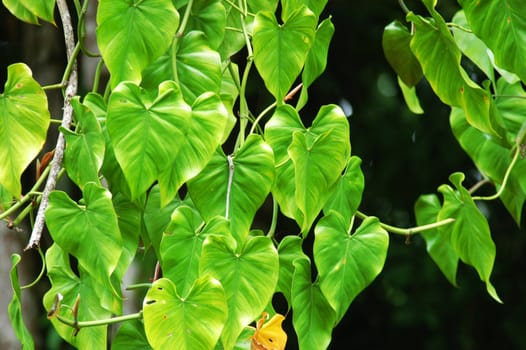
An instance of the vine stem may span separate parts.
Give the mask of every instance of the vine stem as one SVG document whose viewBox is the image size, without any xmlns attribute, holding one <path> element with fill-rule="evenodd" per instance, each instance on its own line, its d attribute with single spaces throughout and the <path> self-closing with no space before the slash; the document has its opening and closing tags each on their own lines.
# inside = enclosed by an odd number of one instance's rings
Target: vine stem
<svg viewBox="0 0 526 350">
<path fill-rule="evenodd" d="M 79 51 L 75 46 L 75 40 L 71 17 L 66 0 L 56 0 L 63 27 L 68 65 L 71 70 L 65 91 L 63 112 L 62 127 L 69 129 L 71 123 L 73 111 L 70 100 L 77 93 L 78 83 L 76 56 L 74 53 Z M 43 192 L 42 197 L 33 228 L 30 239 L 24 250 L 34 248 L 39 246 L 45 222 L 44 214 L 49 202 L 49 194 L 54 190 L 61 167 L 64 154 L 65 141 L 63 133 L 59 133 L 49 175 Z"/>
<path fill-rule="evenodd" d="M 229 219 L 230 204 L 231 190 L 233 180 L 234 170 L 234 164 L 233 157 L 230 155 L 227 156 L 228 164 L 228 171 L 229 169 L 227 188 L 225 210 L 225 219 Z"/>
<path fill-rule="evenodd" d="M 76 329 L 80 329 L 80 328 L 100 326 L 113 324 L 131 320 L 138 319 L 142 319 L 142 311 L 132 314 L 114 317 L 107 319 L 96 320 L 90 321 L 83 321 L 75 322 L 57 314 L 55 316 L 60 322 Z"/>
<path fill-rule="evenodd" d="M 406 236 L 423 232 L 429 230 L 433 229 L 453 223 L 456 220 L 453 218 L 449 218 L 429 224 L 410 228 L 401 228 L 393 226 L 380 222 L 380 226 L 387 231 L 392 233 Z M 369 217 L 369 216 L 357 210 L 356 216 L 363 220 Z"/>
</svg>

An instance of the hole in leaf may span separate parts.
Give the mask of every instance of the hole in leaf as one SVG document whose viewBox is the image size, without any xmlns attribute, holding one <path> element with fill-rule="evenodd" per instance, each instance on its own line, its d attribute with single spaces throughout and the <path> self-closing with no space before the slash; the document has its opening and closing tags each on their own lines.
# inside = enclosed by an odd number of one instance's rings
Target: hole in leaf
<svg viewBox="0 0 526 350">
<path fill-rule="evenodd" d="M 153 304 L 157 302 L 156 300 L 148 300 L 147 299 L 146 304 L 149 305 Z"/>
</svg>

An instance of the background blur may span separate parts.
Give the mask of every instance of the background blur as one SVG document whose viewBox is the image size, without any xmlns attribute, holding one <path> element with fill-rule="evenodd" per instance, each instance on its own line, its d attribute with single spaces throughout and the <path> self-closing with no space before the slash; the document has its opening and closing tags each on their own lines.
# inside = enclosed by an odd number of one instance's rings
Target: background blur
<svg viewBox="0 0 526 350">
<path fill-rule="evenodd" d="M 419 116 L 411 114 L 405 106 L 394 73 L 384 58 L 381 45 L 383 28 L 394 19 L 404 20 L 404 15 L 396 0 L 355 1 L 335 0 L 328 3 L 325 13 L 332 15 L 336 30 L 331 46 L 326 72 L 309 89 L 309 104 L 302 113 L 306 126 L 322 104 L 339 103 L 350 115 L 352 154 L 361 157 L 366 182 L 364 196 L 360 210 L 392 225 L 406 227 L 414 226 L 413 204 L 420 194 L 436 193 L 438 186 L 448 182 L 448 176 L 455 171 L 465 172 L 467 188 L 476 182 L 479 175 L 452 135 L 448 123 L 449 108 L 443 105 L 423 81 L 416 87 L 426 114 Z M 497 251 L 492 281 L 504 303 L 500 306 L 488 296 L 474 269 L 461 264 L 458 273 L 458 288 L 452 287 L 427 255 L 423 240 L 417 235 L 407 245 L 404 237 L 392 235 L 388 257 L 383 271 L 373 284 L 356 298 L 342 322 L 334 331 L 331 349 L 377 349 L 398 348 L 421 349 L 526 349 L 526 231 L 519 229 L 500 203 L 484 203 L 484 210 L 489 220 Z M 0 86 L 6 79 L 6 66 L 15 62 L 26 62 L 32 69 L 35 77 L 42 85 L 59 82 L 65 64 L 62 33 L 49 24 L 34 26 L 22 24 L 0 6 Z M 0 308 L 5 311 L 10 297 L 8 271 L 10 267 L 9 255 L 13 252 L 20 252 L 27 238 L 25 234 L 5 230 L 2 223 L 0 230 Z M 59 346 L 48 326 L 38 293 L 46 290 L 46 285 L 33 291 L 38 295 L 23 295 L 33 313 L 39 315 L 32 327 L 34 333 L 44 337 L 39 343 L 42 348 L 55 348 Z M 251 99 L 257 112 L 267 104 L 270 95 L 261 95 L 260 82 L 255 76 Z M 440 1 L 438 11 L 449 21 L 458 8 L 455 1 Z M 60 96 L 51 94 L 52 116 L 60 115 Z M 281 232 L 296 232 L 297 228 L 287 219 L 277 225 Z M 428 15 L 418 1 L 407 0 L 408 7 L 418 14 Z M 294 333 L 289 330 L 289 349 L 296 349 Z M 7 330 L 5 313 L 0 312 L 0 329 Z M 0 345 L 8 339 L 1 335 Z M 36 275 L 29 266 L 29 276 Z M 85 60 L 80 63 L 86 67 L 90 64 Z"/>
</svg>

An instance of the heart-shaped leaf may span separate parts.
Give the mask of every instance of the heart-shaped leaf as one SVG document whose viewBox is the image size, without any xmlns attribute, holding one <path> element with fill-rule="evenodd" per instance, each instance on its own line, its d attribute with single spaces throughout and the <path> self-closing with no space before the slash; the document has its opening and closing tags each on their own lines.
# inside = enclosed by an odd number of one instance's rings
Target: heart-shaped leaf
<svg viewBox="0 0 526 350">
<path fill-rule="evenodd" d="M 200 275 L 210 275 L 219 280 L 225 289 L 228 306 L 228 319 L 225 325 L 221 338 L 224 348 L 228 349 L 232 348 L 243 328 L 259 316 L 271 299 L 277 283 L 279 271 L 278 254 L 271 240 L 266 237 L 256 237 L 248 239 L 244 245 L 238 249 L 236 242 L 232 237 L 211 235 L 204 242 L 200 266 Z"/>
<path fill-rule="evenodd" d="M 232 156 L 227 157 L 220 149 L 215 153 L 212 159 L 199 175 L 188 182 L 188 189 L 191 197 L 206 222 L 216 216 L 224 216 L 231 221 L 231 231 L 234 237 L 241 243 L 245 240 L 248 235 L 252 221 L 258 208 L 262 205 L 270 191 L 274 177 L 274 159 L 272 149 L 264 142 L 260 136 L 254 134 L 248 137 L 243 147 Z"/>
<path fill-rule="evenodd" d="M 388 233 L 381 227 L 377 218 L 370 217 L 365 220 L 351 236 L 348 232 L 350 231 L 349 223 L 338 213 L 333 211 L 319 221 L 315 229 L 314 258 L 319 273 L 320 287 L 328 301 L 336 312 L 338 323 L 341 319 L 356 296 L 370 284 L 382 270 L 386 258 L 389 241 Z"/>
<path fill-rule="evenodd" d="M 258 71 L 263 79 L 267 88 L 280 104 L 303 68 L 307 55 L 314 39 L 317 21 L 316 17 L 307 7 L 303 6 L 295 10 L 281 26 L 273 13 L 264 11 L 257 13 L 254 23 L 253 43 L 254 57 L 254 62 Z"/>
<path fill-rule="evenodd" d="M 31 70 L 24 64 L 18 63 L 9 66 L 4 91 L 0 96 L 0 148 L 3 152 L 0 152 L 0 184 L 15 197 L 19 198 L 21 194 L 21 187 L 20 178 L 24 170 L 35 157 L 43 146 L 50 121 L 50 116 L 47 106 L 47 96 L 40 86 L 32 77 Z"/>
<path fill-rule="evenodd" d="M 295 259 L 308 258 L 302 249 L 303 240 L 300 236 L 288 235 L 283 238 L 278 246 L 279 260 L 279 277 L 277 290 L 283 294 L 289 303 L 289 305 L 291 304 L 292 282 L 295 269 L 294 264 Z"/>
<path fill-rule="evenodd" d="M 147 0 L 136 2 L 132 2 L 125 0 L 99 0 L 97 15 L 97 42 L 104 60 L 111 74 L 111 84 L 114 88 L 119 82 L 127 80 L 137 83 L 141 82 L 141 71 L 167 50 L 172 43 L 179 21 L 179 15 L 174 6 L 172 0 Z"/>
<path fill-rule="evenodd" d="M 225 32 L 226 20 L 227 17 L 225 7 L 221 0 L 197 0 L 193 2 L 191 14 L 187 26 L 191 30 L 195 30 L 202 31 L 206 36 L 207 41 L 212 49 L 217 49 L 223 40 Z"/>
<path fill-rule="evenodd" d="M 220 283 L 214 279 L 206 276 L 197 280 L 186 295 L 181 296 L 177 293 L 175 285 L 168 278 L 162 278 L 156 281 L 149 290 L 144 300 L 143 309 L 145 332 L 149 342 L 154 349 L 213 349 L 219 338 L 224 326 L 228 312 L 224 290 Z"/>
<path fill-rule="evenodd" d="M 11 13 L 23 21 L 33 24 L 39 24 L 38 18 L 41 18 L 55 25 L 54 16 L 55 0 L 42 0 L 38 1 L 30 0 L 3 0 L 2 2 Z"/>
<path fill-rule="evenodd" d="M 167 81 L 160 84 L 158 96 L 153 96 L 147 91 L 130 82 L 125 82 L 118 85 L 113 92 L 108 105 L 107 128 L 114 149 L 115 155 L 123 171 L 130 188 L 132 199 L 136 198 L 147 190 L 157 178 L 159 173 L 172 164 L 181 144 L 180 140 L 184 138 L 191 116 L 191 109 L 183 100 L 178 86 L 173 81 Z"/>
</svg>

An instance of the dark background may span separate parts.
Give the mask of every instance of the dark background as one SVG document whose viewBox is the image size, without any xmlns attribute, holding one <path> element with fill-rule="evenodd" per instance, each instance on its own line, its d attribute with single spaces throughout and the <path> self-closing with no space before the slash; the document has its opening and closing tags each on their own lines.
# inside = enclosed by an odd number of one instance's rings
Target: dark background
<svg viewBox="0 0 526 350">
<path fill-rule="evenodd" d="M 445 183 L 452 172 L 461 171 L 466 174 L 466 187 L 472 186 L 477 180 L 477 172 L 473 164 L 454 139 L 448 123 L 449 107 L 442 105 L 423 80 L 417 88 L 425 114 L 421 116 L 412 115 L 405 106 L 396 82 L 396 76 L 384 58 L 381 45 L 383 28 L 394 19 L 404 20 L 404 14 L 396 1 L 329 1 L 324 15 L 332 15 L 336 30 L 331 46 L 326 72 L 311 86 L 309 102 L 304 111 L 305 119 L 314 116 L 321 105 L 346 101 L 353 107 L 350 118 L 352 153 L 361 158 L 366 184 L 360 211 L 377 216 L 384 222 L 401 227 L 414 226 L 413 204 L 420 194 L 435 193 L 439 185 Z M 420 349 L 526 349 L 526 256 L 526 233 L 518 228 L 500 202 L 484 203 L 497 249 L 497 254 L 492 281 L 504 303 L 500 305 L 490 298 L 474 269 L 460 263 L 456 288 L 450 285 L 427 255 L 423 240 L 417 235 L 407 245 L 404 237 L 392 235 L 388 256 L 383 272 L 353 303 L 342 322 L 334 329 L 331 349 L 378 349 L 397 348 Z M 59 31 L 46 24 L 33 29 L 19 22 L 0 5 L 0 80 L 4 82 L 7 64 L 22 61 L 35 68 L 35 76 L 43 85 L 58 82 L 46 80 L 48 71 L 58 66 L 59 77 L 64 63 L 62 38 Z M 441 1 L 438 9 L 448 21 L 459 7 L 455 1 Z M 262 106 L 269 97 L 261 94 L 261 88 L 255 88 L 250 100 Z M 428 15 L 418 1 L 407 1 L 407 5 L 418 14 Z M 293 332 L 289 330 L 289 349 L 296 348 Z M 278 227 L 284 232 L 291 222 L 284 219 Z M 35 32 L 47 32 L 42 41 Z"/>
</svg>

